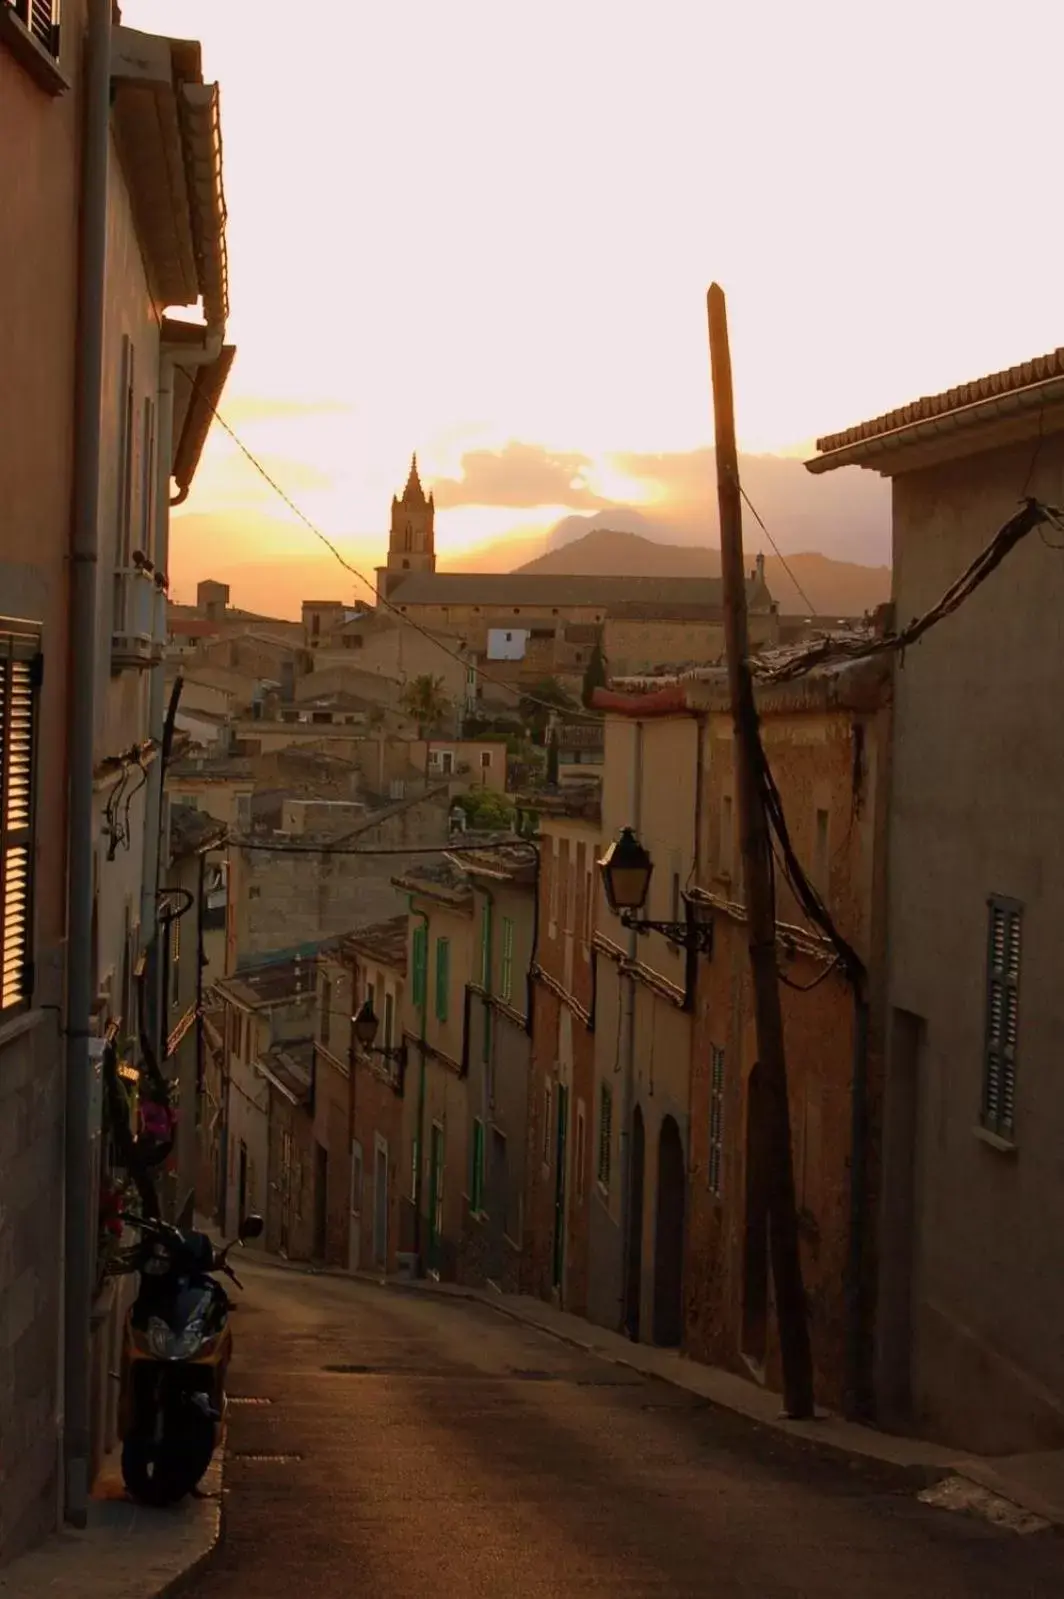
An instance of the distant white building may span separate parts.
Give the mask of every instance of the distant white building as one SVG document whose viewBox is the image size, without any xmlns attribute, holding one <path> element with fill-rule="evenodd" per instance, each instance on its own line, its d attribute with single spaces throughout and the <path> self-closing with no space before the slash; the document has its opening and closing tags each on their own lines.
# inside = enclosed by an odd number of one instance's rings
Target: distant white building
<svg viewBox="0 0 1064 1599">
<path fill-rule="evenodd" d="M 487 659 L 498 661 L 519 661 L 525 658 L 530 629 L 510 629 L 489 628 L 487 632 Z"/>
</svg>

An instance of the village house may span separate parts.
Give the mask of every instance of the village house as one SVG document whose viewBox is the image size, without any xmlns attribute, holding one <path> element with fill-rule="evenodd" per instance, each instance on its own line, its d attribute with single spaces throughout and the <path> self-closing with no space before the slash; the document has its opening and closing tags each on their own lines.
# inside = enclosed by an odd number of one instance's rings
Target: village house
<svg viewBox="0 0 1064 1599">
<path fill-rule="evenodd" d="M 703 671 L 642 695 L 600 690 L 595 701 L 608 711 L 606 802 L 617 825 L 632 825 L 655 863 L 645 917 L 683 925 L 689 918 L 709 925 L 710 949 L 688 955 L 680 940 L 638 937 L 635 959 L 662 977 L 673 967 L 674 1032 L 685 1029 L 687 1053 L 677 1057 L 666 1108 L 681 1138 L 647 1137 L 648 1103 L 663 1094 L 654 1056 L 670 1051 L 664 1015 L 640 1043 L 636 1000 L 630 1218 L 653 1170 L 652 1196 L 638 1238 L 633 1218 L 626 1275 L 629 1331 L 779 1387 L 782 1380 L 772 1313 L 764 1168 L 759 1166 L 756 1041 L 744 905 L 730 701 L 724 672 Z M 889 771 L 889 673 L 877 662 L 817 674 L 758 692 L 762 738 L 796 851 L 838 929 L 868 974 L 861 994 L 855 995 L 835 951 L 810 928 L 781 873 L 776 884 L 780 967 L 797 1201 L 818 1400 L 837 1408 L 868 1410 L 874 1304 L 876 1156 L 881 1084 L 886 783 Z M 669 789 L 644 781 L 642 810 L 619 824 L 633 772 L 671 771 Z M 611 761 L 621 754 L 615 726 L 623 721 L 629 738 L 616 773 Z M 609 1024 L 604 1013 L 598 1038 L 609 1054 Z M 686 836 L 687 850 L 670 856 L 668 844 Z"/>
<path fill-rule="evenodd" d="M 289 630 L 294 624 L 265 621 L 246 623 L 231 631 L 200 636 L 192 654 L 183 656 L 190 671 L 205 666 L 237 671 L 258 681 L 277 684 L 282 701 L 292 700 L 298 686 L 311 671 L 315 660 Z M 189 621 L 186 625 L 211 628 L 214 624 Z M 171 621 L 171 627 L 178 626 L 178 621 Z"/>
<path fill-rule="evenodd" d="M 229 854 L 229 890 L 226 971 L 233 973 L 250 963 L 302 951 L 322 941 L 386 919 L 403 909 L 403 895 L 394 882 L 394 874 L 413 864 L 426 847 L 446 845 L 450 833 L 446 787 L 372 809 L 342 831 L 319 828 L 314 834 L 302 833 L 296 838 L 261 826 L 247 843 L 231 842 Z M 281 815 L 285 801 L 283 794 L 275 801 Z"/>
<path fill-rule="evenodd" d="M 310 958 L 277 961 L 220 979 L 214 988 L 224 1010 L 223 1146 L 225 1151 L 225 1180 L 220 1209 L 225 1235 L 236 1235 L 240 1217 L 254 1210 L 268 1219 L 266 1248 L 275 1248 L 289 1219 L 303 1223 L 303 1198 L 313 1179 L 293 1166 L 286 1194 L 289 1204 L 280 1208 L 271 1201 L 270 1133 L 272 1115 L 280 1109 L 271 1104 L 272 1078 L 266 1074 L 285 1055 L 296 1061 L 297 1077 L 315 1036 L 315 953 Z M 309 1131 L 300 1148 L 305 1156 L 310 1142 Z"/>
<path fill-rule="evenodd" d="M 326 1015 L 338 1049 L 346 1048 L 350 1064 L 351 1164 L 349 1253 L 347 1262 L 351 1270 L 373 1270 L 385 1274 L 396 1272 L 403 1247 L 401 1200 L 411 1189 L 410 1161 L 403 1156 L 404 1099 L 408 1092 L 406 1067 L 408 1048 L 403 1029 L 408 941 L 408 917 L 406 912 L 341 939 L 337 953 L 321 962 L 323 989 L 320 1008 L 323 1029 Z M 361 1043 L 352 1029 L 352 1017 L 367 1007 L 378 1023 L 375 1035 Z"/>
<path fill-rule="evenodd" d="M 393 879 L 395 888 L 407 897 L 409 909 L 408 976 L 404 997 L 403 1034 L 407 1057 L 403 1110 L 404 1169 L 410 1176 L 402 1202 L 401 1237 L 404 1254 L 412 1254 L 432 1277 L 454 1281 L 471 1186 L 468 1075 L 468 1021 L 474 945 L 474 900 L 467 874 L 449 859 L 416 863 Z"/>
<path fill-rule="evenodd" d="M 683 1323 L 683 1266 L 686 1236 L 686 1178 L 691 1152 L 690 1091 L 695 959 L 658 932 L 638 933 L 622 926 L 603 901 L 595 923 L 596 972 L 595 1074 L 598 1168 L 591 1198 L 591 1313 L 593 1318 L 624 1329 L 632 1339 L 674 1346 L 681 1344 Z M 654 695 L 632 699 L 599 689 L 594 707 L 607 710 L 602 792 L 602 837 L 606 843 L 630 826 L 656 862 L 644 916 L 674 923 L 685 920 L 685 895 L 698 865 L 697 820 L 702 745 L 692 718 L 653 706 Z"/>
<path fill-rule="evenodd" d="M 428 742 L 428 770 L 430 778 L 447 778 L 451 795 L 483 789 L 503 794 L 507 787 L 508 752 L 505 738 L 461 739 L 432 738 Z"/>
<path fill-rule="evenodd" d="M 167 625 L 170 636 L 176 641 L 186 638 L 201 640 L 237 640 L 249 633 L 262 636 L 276 644 L 287 644 L 301 653 L 306 648 L 302 622 L 265 616 L 230 605 L 230 585 L 206 578 L 197 584 L 197 599 L 194 605 L 170 601 L 167 608 Z M 215 664 L 243 667 L 243 660 L 225 658 L 224 649 Z"/>
<path fill-rule="evenodd" d="M 587 720 L 575 721 L 562 719 L 554 728 L 553 739 L 557 754 L 557 783 L 561 786 L 585 786 L 590 782 L 601 781 L 604 760 L 605 734 L 603 722 Z"/>
<path fill-rule="evenodd" d="M 468 1196 L 459 1251 L 459 1275 L 462 1281 L 493 1284 L 506 1292 L 519 1290 L 526 1164 L 531 1020 L 529 977 L 535 954 L 538 855 L 532 845 L 520 850 L 505 846 L 497 849 L 457 850 L 450 857 L 466 872 L 474 897 L 473 961 L 467 1031 L 467 1074 L 469 1173 Z"/>
<path fill-rule="evenodd" d="M 1 692 L 22 744 L 3 749 L 8 770 L 25 774 L 24 807 L 11 803 L 0 842 L 10 872 L 1 930 L 7 976 L 0 1002 L 0 1121 L 19 1141 L 22 1159 L 0 1158 L 0 1297 L 14 1312 L 3 1319 L 4 1356 L 16 1378 L 0 1395 L 6 1469 L 0 1487 L 0 1560 L 5 1561 L 53 1526 L 58 1506 L 80 1518 L 83 1488 L 114 1441 L 115 1405 L 107 1364 L 122 1306 L 113 1281 L 102 1281 L 95 1234 L 105 1146 L 100 1118 L 99 1065 L 105 1036 L 122 1050 L 136 1028 L 136 970 L 155 937 L 160 815 L 161 686 L 171 477 L 187 493 L 203 441 L 187 399 L 192 372 L 214 394 L 228 369 L 223 185 L 217 85 L 204 84 L 198 44 L 137 33 L 97 16 L 88 54 L 89 10 L 83 0 L 45 3 L 0 7 L 0 138 L 13 174 L 33 171 L 35 182 L 4 184 L 4 229 L 15 246 L 0 252 L 4 314 L 0 353 L 5 380 L 20 397 L 0 442 L 0 484 L 5 511 L 0 560 L 6 622 L 0 622 Z M 70 1114 L 85 1118 L 90 1170 L 66 1170 L 67 1204 L 92 1233 L 86 1273 L 76 1224 L 67 1233 L 65 1399 L 60 1403 L 64 1049 Z M 200 303 L 204 322 L 177 322 L 165 309 Z M 151 995 L 147 1025 L 160 1023 L 158 995 Z M 86 1279 L 97 1289 L 91 1307 L 82 1304 Z M 86 1108 L 76 1085 L 96 1083 Z M 68 1482 L 56 1489 L 64 1446 Z M 50 315 L 35 315 L 44 293 Z"/>
<path fill-rule="evenodd" d="M 1030 533 L 959 607 L 905 651 L 895 670 L 887 946 L 889 1023 L 884 1138 L 876 1389 L 880 1414 L 894 1425 L 918 1425 L 968 1449 L 998 1452 L 1058 1448 L 1064 1440 L 1064 1289 L 1057 1256 L 1064 1215 L 1060 1162 L 1061 1079 L 1056 1062 L 1064 1023 L 1064 994 L 1057 969 L 1064 871 L 1057 798 L 1064 784 L 1057 695 L 1064 582 L 1058 530 Z M 1029 495 L 1064 506 L 1064 352 L 1057 351 L 819 440 L 812 472 L 859 464 L 892 479 L 893 611 L 899 627 L 931 609 Z"/>
<path fill-rule="evenodd" d="M 599 785 L 530 793 L 520 799 L 521 826 L 536 829 L 540 855 L 537 924 L 530 968 L 532 983 L 532 1044 L 528 1094 L 522 1281 L 526 1291 L 554 1300 L 565 1309 L 616 1325 L 615 1305 L 602 1303 L 596 1315 L 594 1251 L 603 1247 L 602 1227 L 593 1212 L 607 1204 L 611 1186 L 617 1186 L 612 1078 L 596 1086 L 594 1034 L 598 961 L 593 948 L 598 899 L 597 864 L 603 840 Z"/>
</svg>

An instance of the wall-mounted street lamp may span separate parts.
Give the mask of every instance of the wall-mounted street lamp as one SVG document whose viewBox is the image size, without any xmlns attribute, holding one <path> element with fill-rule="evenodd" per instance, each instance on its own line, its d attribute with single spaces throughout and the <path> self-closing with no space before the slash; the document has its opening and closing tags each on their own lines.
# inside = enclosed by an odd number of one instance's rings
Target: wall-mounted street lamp
<svg viewBox="0 0 1064 1599">
<path fill-rule="evenodd" d="M 395 1064 L 397 1069 L 400 1092 L 404 1081 L 407 1058 L 407 1048 L 405 1042 L 396 1047 L 377 1047 L 374 1042 L 379 1029 L 379 1019 L 374 1012 L 371 1000 L 368 996 L 352 1019 L 352 1024 L 354 1035 L 364 1053 L 377 1056 Z"/>
<path fill-rule="evenodd" d="M 713 947 L 713 923 L 695 921 L 691 915 L 684 921 L 658 921 L 645 918 L 639 914 L 646 903 L 653 869 L 652 859 L 631 828 L 625 827 L 598 863 L 606 899 L 611 910 L 620 917 L 623 926 L 639 933 L 657 932 L 669 942 L 687 950 L 709 955 Z"/>
</svg>

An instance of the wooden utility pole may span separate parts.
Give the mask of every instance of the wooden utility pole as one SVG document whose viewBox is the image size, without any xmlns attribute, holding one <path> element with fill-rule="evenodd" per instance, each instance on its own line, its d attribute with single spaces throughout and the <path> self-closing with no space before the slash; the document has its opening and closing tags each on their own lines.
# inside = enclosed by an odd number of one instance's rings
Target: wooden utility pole
<svg viewBox="0 0 1064 1599">
<path fill-rule="evenodd" d="M 775 945 L 775 907 L 769 827 L 759 778 L 760 736 L 749 663 L 741 503 L 725 298 L 718 284 L 711 285 L 707 296 L 720 524 L 724 622 L 732 716 L 741 841 L 757 1039 L 759 1092 L 755 1100 L 763 1120 L 760 1130 L 765 1156 L 771 1259 L 782 1361 L 785 1414 L 794 1420 L 814 1415 L 811 1353 L 798 1236 L 784 1042 Z"/>
</svg>

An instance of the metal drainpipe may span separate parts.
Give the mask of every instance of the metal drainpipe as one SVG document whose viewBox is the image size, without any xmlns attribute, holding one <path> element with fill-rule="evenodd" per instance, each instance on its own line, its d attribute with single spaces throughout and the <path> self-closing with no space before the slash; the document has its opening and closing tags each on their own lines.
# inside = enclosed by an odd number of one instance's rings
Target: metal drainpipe
<svg viewBox="0 0 1064 1599">
<path fill-rule="evenodd" d="M 854 1031 L 851 1117 L 850 1226 L 846 1277 L 845 1410 L 848 1419 L 867 1420 L 872 1410 L 865 1356 L 865 1244 L 867 1217 L 868 1126 L 867 1113 L 867 1079 L 869 1008 L 865 994 L 859 989 L 854 992 Z"/>
<path fill-rule="evenodd" d="M 166 573 L 168 557 L 170 463 L 172 455 L 174 361 L 164 355 L 161 359 L 157 400 L 157 471 L 155 487 L 155 558 L 157 570 Z M 148 947 L 157 930 L 157 891 L 160 879 L 162 774 L 160 760 L 157 753 L 149 768 L 145 791 L 145 817 L 140 919 L 142 948 Z M 165 663 L 161 659 L 151 669 L 149 687 L 149 737 L 157 741 L 161 739 L 165 710 Z M 156 1058 L 161 1058 L 161 1052 L 157 1047 Z M 159 818 L 159 825 L 153 825 L 154 818 Z"/>
<path fill-rule="evenodd" d="M 428 967 L 429 961 L 428 938 L 429 917 L 427 912 L 414 910 L 411 905 L 411 914 L 420 917 L 425 934 L 425 966 L 423 986 L 419 1012 L 419 1074 L 416 1137 L 417 1160 L 415 1169 L 414 1194 L 415 1213 L 414 1224 L 414 1250 L 419 1276 L 422 1272 L 421 1249 L 421 1214 L 422 1210 L 424 1153 L 423 1140 L 426 1087 L 427 1000 L 428 990 Z"/>
<path fill-rule="evenodd" d="M 94 976 L 91 966 L 95 812 L 93 782 L 98 621 L 97 583 L 107 229 L 107 198 L 110 145 L 111 0 L 90 0 L 88 12 L 81 206 L 73 508 L 69 633 L 70 681 L 65 1146 L 64 1461 L 66 1519 L 78 1528 L 86 1526 L 91 1444 L 90 1323 L 92 1308 L 96 1209 L 91 1158 L 91 1071 L 89 1045 Z"/>
<path fill-rule="evenodd" d="M 170 492 L 173 449 L 174 380 L 176 363 L 188 372 L 212 364 L 221 354 L 223 334 L 217 327 L 207 327 L 202 347 L 161 348 L 157 399 L 157 461 L 155 491 L 155 564 L 158 572 L 168 573 L 170 508 L 186 499 L 187 488 L 172 499 Z M 149 767 L 145 791 L 145 817 L 140 925 L 141 948 L 149 948 L 158 933 L 157 905 L 163 867 L 163 848 L 165 759 L 159 752 Z M 168 710 L 165 689 L 165 660 L 161 659 L 151 670 L 149 692 L 149 737 L 162 744 Z M 162 1063 L 165 1034 L 157 972 L 154 1013 L 157 1018 L 152 1044 L 156 1061 Z"/>
<path fill-rule="evenodd" d="M 634 975 L 629 975 L 625 1006 L 624 1049 L 624 1069 L 621 1128 L 619 1138 L 619 1157 L 621 1188 L 621 1237 L 622 1259 L 620 1313 L 617 1323 L 627 1332 L 626 1324 L 631 1263 L 630 1255 L 631 1209 L 631 1126 L 634 1104 L 636 982 Z M 630 805 L 631 824 L 638 837 L 641 821 L 643 746 L 643 724 L 636 721 L 634 732 L 632 795 Z M 635 959 L 638 934 L 629 928 L 627 954 L 630 961 Z"/>
</svg>

